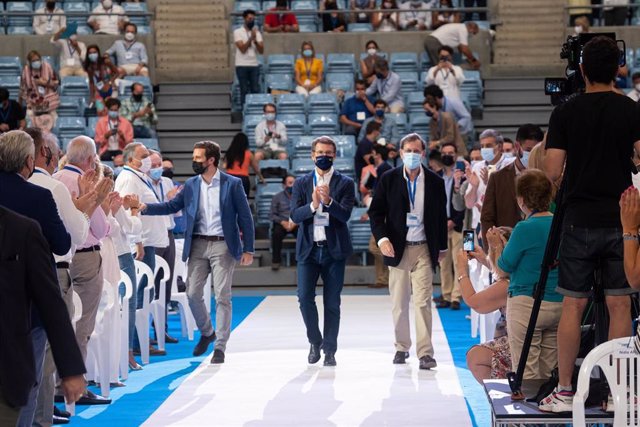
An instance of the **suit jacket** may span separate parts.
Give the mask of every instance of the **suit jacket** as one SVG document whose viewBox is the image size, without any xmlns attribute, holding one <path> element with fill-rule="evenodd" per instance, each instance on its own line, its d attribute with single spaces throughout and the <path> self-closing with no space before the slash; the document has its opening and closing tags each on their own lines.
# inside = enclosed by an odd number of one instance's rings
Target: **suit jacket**
<svg viewBox="0 0 640 427">
<path fill-rule="evenodd" d="M 395 257 L 384 257 L 385 264 L 391 266 L 397 266 L 402 259 L 406 243 L 406 237 L 408 230 L 406 223 L 406 214 L 410 212 L 410 204 L 406 181 L 403 175 L 403 167 L 398 167 L 385 173 L 379 181 L 369 211 L 372 231 L 376 242 L 385 237 L 389 238 L 395 253 Z M 426 238 L 433 269 L 437 266 L 440 251 L 447 250 L 448 240 L 446 205 L 446 196 L 443 179 L 423 166 L 422 173 L 425 179 L 424 214 L 423 220 L 425 228 Z"/>
<path fill-rule="evenodd" d="M 3 397 L 11 406 L 18 407 L 23 406 L 27 403 L 29 393 L 36 383 L 34 354 L 30 332 L 32 328 L 31 317 L 32 306 L 37 309 L 47 334 L 57 369 L 62 377 L 80 375 L 86 372 L 66 307 L 61 295 L 50 249 L 37 222 L 0 207 L 0 308 L 0 367 L 0 382 Z"/>
<path fill-rule="evenodd" d="M 323 207 L 323 211 L 329 212 L 329 225 L 325 229 L 329 251 L 334 259 L 340 260 L 345 259 L 352 254 L 353 250 L 349 230 L 347 225 L 355 202 L 355 196 L 354 181 L 350 178 L 341 174 L 334 169 L 333 174 L 329 183 L 330 195 L 333 201 L 328 208 Z M 293 222 L 299 225 L 300 230 L 297 234 L 296 255 L 298 261 L 303 261 L 309 258 L 314 244 L 313 234 L 314 228 L 313 222 L 315 213 L 311 211 L 310 205 L 312 201 L 314 171 L 294 181 L 290 215 Z"/>
<path fill-rule="evenodd" d="M 253 219 L 243 187 L 240 179 L 220 171 L 220 189 L 221 221 L 226 244 L 231 254 L 236 260 L 240 259 L 243 252 L 253 253 L 255 236 Z M 167 215 L 176 213 L 181 210 L 186 218 L 185 240 L 182 258 L 186 262 L 190 253 L 192 240 L 198 216 L 201 176 L 197 175 L 187 180 L 182 191 L 178 192 L 175 198 L 168 202 L 147 205 L 144 215 Z"/>
<path fill-rule="evenodd" d="M 499 171 L 492 174 L 489 178 L 482 208 L 481 215 L 482 238 L 487 246 L 486 234 L 487 230 L 494 226 L 503 226 L 514 227 L 518 222 L 522 220 L 522 215 L 517 203 L 516 194 L 516 176 L 515 161 Z"/>
<path fill-rule="evenodd" d="M 458 155 L 462 156 L 466 156 L 468 153 L 466 146 L 460 132 L 458 125 L 455 120 L 454 116 L 450 113 L 439 110 L 439 118 L 438 122 L 432 119 L 429 124 L 430 128 L 430 140 L 434 141 L 439 140 L 441 144 L 453 142 L 456 146 Z"/>
<path fill-rule="evenodd" d="M 450 192 L 451 196 L 448 202 L 450 215 L 447 219 L 451 220 L 455 223 L 454 227 L 454 231 L 461 232 L 463 228 L 464 219 L 465 215 L 465 210 L 455 210 L 453 200 L 455 196 L 455 181 L 452 180 L 451 185 L 451 190 Z M 437 173 L 442 178 L 444 169 Z"/>
<path fill-rule="evenodd" d="M 16 173 L 0 172 L 0 205 L 12 210 L 20 214 L 36 220 L 39 224 L 52 252 L 57 255 L 64 255 L 71 249 L 71 238 L 64 225 L 58 213 L 57 207 L 50 191 L 46 189 L 28 182 Z"/>
</svg>

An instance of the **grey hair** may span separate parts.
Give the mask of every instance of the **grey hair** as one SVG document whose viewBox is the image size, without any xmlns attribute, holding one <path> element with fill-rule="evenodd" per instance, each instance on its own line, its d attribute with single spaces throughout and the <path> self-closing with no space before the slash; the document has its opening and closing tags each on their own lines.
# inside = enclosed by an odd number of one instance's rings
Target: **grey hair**
<svg viewBox="0 0 640 427">
<path fill-rule="evenodd" d="M 400 140 L 400 149 L 404 148 L 405 143 L 410 142 L 418 141 L 421 142 L 422 148 L 424 151 L 426 148 L 426 143 L 422 137 L 417 133 L 409 133 Z"/>
<path fill-rule="evenodd" d="M 497 144 L 501 144 L 505 141 L 501 133 L 493 129 L 486 129 L 480 134 L 479 139 L 480 140 L 491 137 L 495 139 Z"/>
<path fill-rule="evenodd" d="M 76 137 L 71 140 L 67 148 L 66 155 L 68 163 L 76 165 L 80 164 L 86 161 L 87 159 L 96 155 L 96 146 L 94 140 L 87 136 L 82 135 Z"/>
<path fill-rule="evenodd" d="M 138 142 L 133 142 L 126 145 L 123 151 L 123 159 L 125 163 L 129 163 L 134 157 L 135 152 L 138 147 L 140 146 L 144 146 L 142 143 Z"/>
<path fill-rule="evenodd" d="M 155 154 L 159 156 L 161 161 L 163 160 L 163 158 L 161 152 L 157 150 L 152 149 L 148 149 L 148 150 L 150 154 L 151 155 Z"/>
<path fill-rule="evenodd" d="M 24 131 L 16 130 L 4 133 L 0 138 L 0 170 L 9 173 L 19 173 L 23 168 L 29 155 L 35 158 L 35 145 L 31 136 Z"/>
<path fill-rule="evenodd" d="M 51 150 L 52 153 L 55 153 L 60 154 L 61 148 L 60 150 L 59 140 L 56 135 L 50 132 L 45 132 L 44 134 L 43 132 L 43 137 L 44 145 Z"/>
</svg>

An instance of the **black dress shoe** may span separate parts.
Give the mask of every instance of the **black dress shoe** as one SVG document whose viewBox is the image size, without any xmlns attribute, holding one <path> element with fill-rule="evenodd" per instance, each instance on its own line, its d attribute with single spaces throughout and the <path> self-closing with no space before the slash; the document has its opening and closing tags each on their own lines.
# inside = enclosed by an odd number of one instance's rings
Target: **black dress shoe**
<svg viewBox="0 0 640 427">
<path fill-rule="evenodd" d="M 53 415 L 52 424 L 56 425 L 65 424 L 69 424 L 70 421 L 69 418 Z"/>
<path fill-rule="evenodd" d="M 325 366 L 336 366 L 337 362 L 336 364 L 335 354 L 331 352 L 327 352 L 326 354 L 325 352 L 324 365 Z"/>
<path fill-rule="evenodd" d="M 211 364 L 220 364 L 224 363 L 225 359 L 225 355 L 223 351 L 221 350 L 215 349 L 211 360 Z"/>
<path fill-rule="evenodd" d="M 87 390 L 85 394 L 75 403 L 78 405 L 94 405 L 109 404 L 113 401 L 111 399 L 100 396 L 88 390 Z"/>
<path fill-rule="evenodd" d="M 406 360 L 409 356 L 409 352 L 397 351 L 393 359 L 393 364 L 405 364 Z"/>
<path fill-rule="evenodd" d="M 320 345 L 316 344 L 311 344 L 309 353 L 308 358 L 308 362 L 309 364 L 313 364 L 317 363 L 320 359 L 321 355 L 320 354 Z"/>
<path fill-rule="evenodd" d="M 429 370 L 433 368 L 437 367 L 437 365 L 436 360 L 432 357 L 427 355 L 422 357 L 419 360 L 419 368 L 425 370 Z"/>
<path fill-rule="evenodd" d="M 450 306 L 451 310 L 459 310 L 460 308 L 460 302 L 456 301 L 452 301 Z"/>
<path fill-rule="evenodd" d="M 193 352 L 193 356 L 199 356 L 205 353 L 212 342 L 216 340 L 216 336 L 214 331 L 210 336 L 207 336 L 201 335 L 199 341 L 194 348 Z"/>
<path fill-rule="evenodd" d="M 66 418 L 70 418 L 71 416 L 71 415 L 68 411 L 64 410 L 61 409 L 54 405 L 53 412 L 54 415 L 60 417 Z"/>
<path fill-rule="evenodd" d="M 434 296 L 433 298 L 433 302 L 437 304 L 441 302 L 442 300 L 443 302 L 443 298 L 442 295 L 437 295 L 439 296 Z"/>
<path fill-rule="evenodd" d="M 451 306 L 451 302 L 444 300 L 442 300 L 435 306 L 439 309 L 444 308 L 448 308 Z"/>
<path fill-rule="evenodd" d="M 175 338 L 167 334 L 165 334 L 165 343 L 174 344 L 178 343 L 179 342 L 178 339 Z"/>
</svg>

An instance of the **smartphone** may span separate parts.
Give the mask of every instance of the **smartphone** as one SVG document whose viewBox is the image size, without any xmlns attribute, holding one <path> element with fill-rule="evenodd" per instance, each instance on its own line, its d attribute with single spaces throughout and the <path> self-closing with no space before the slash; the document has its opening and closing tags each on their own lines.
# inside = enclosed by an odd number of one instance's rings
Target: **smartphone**
<svg viewBox="0 0 640 427">
<path fill-rule="evenodd" d="M 468 229 L 463 231 L 463 250 L 468 252 L 473 251 L 475 251 L 475 231 L 471 229 Z"/>
<path fill-rule="evenodd" d="M 456 161 L 456 169 L 457 169 L 463 172 L 466 170 L 466 166 L 464 162 L 462 161 Z"/>
</svg>

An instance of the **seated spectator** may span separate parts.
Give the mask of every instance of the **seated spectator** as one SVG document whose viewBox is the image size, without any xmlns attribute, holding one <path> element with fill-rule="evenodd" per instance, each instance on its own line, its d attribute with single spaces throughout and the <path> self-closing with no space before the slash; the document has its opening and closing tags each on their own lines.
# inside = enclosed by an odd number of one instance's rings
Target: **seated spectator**
<svg viewBox="0 0 640 427">
<path fill-rule="evenodd" d="M 516 183 L 516 196 L 526 219 L 516 225 L 507 244 L 496 229 L 492 228 L 487 235 L 493 261 L 499 277 L 504 272 L 510 274 L 509 295 L 507 303 L 507 323 L 509 330 L 509 342 L 513 369 L 517 368 L 534 300 L 532 296 L 540 275 L 541 266 L 548 239 L 553 216 L 549 210 L 553 192 L 551 183 L 543 172 L 538 170 L 524 171 Z M 553 370 L 557 365 L 557 330 L 562 308 L 562 296 L 555 291 L 558 280 L 558 273 L 555 269 L 550 271 L 524 374 L 524 379 L 549 379 Z"/>
<path fill-rule="evenodd" d="M 60 77 L 73 76 L 87 77 L 87 73 L 84 68 L 84 63 L 86 59 L 87 48 L 85 43 L 77 40 L 77 35 L 75 34 L 71 35 L 68 39 L 62 39 L 61 36 L 67 28 L 63 27 L 51 37 L 51 43 L 57 46 L 59 50 L 59 60 L 60 68 L 59 73 Z"/>
<path fill-rule="evenodd" d="M 154 105 L 149 99 L 144 96 L 144 87 L 141 83 L 135 82 L 131 87 L 131 97 L 122 102 L 122 116 L 132 123 L 133 126 L 134 138 L 153 138 L 153 126 L 157 123 L 158 119 Z"/>
<path fill-rule="evenodd" d="M 389 65 L 387 60 L 380 58 L 375 63 L 374 68 L 376 77 L 365 93 L 370 96 L 376 94 L 379 98 L 384 100 L 389 106 L 391 113 L 399 113 L 404 112 L 404 103 L 403 96 L 401 92 L 401 81 L 399 75 L 389 69 Z"/>
<path fill-rule="evenodd" d="M 0 134 L 13 130 L 22 130 L 26 127 L 25 112 L 19 103 L 14 100 L 11 100 L 9 90 L 0 86 Z"/>
<path fill-rule="evenodd" d="M 438 58 L 439 52 L 442 46 L 449 46 L 457 50 L 466 57 L 472 69 L 479 69 L 481 64 L 474 56 L 468 45 L 469 43 L 469 35 L 473 36 L 478 33 L 479 29 L 475 22 L 469 21 L 464 23 L 454 23 L 444 24 L 427 36 L 424 41 L 424 46 L 425 50 L 429 56 L 432 64 L 438 63 Z"/>
<path fill-rule="evenodd" d="M 356 23 L 370 23 L 372 14 L 363 12 L 366 11 L 370 11 L 375 10 L 376 5 L 374 0 L 350 0 L 349 6 L 352 11 L 351 17 L 350 21 Z"/>
<path fill-rule="evenodd" d="M 305 95 L 321 93 L 322 89 L 323 75 L 323 63 L 321 59 L 315 57 L 315 50 L 311 42 L 303 42 L 301 48 L 301 52 L 302 57 L 297 59 L 295 65 L 295 79 L 297 86 L 295 91 L 299 94 Z"/>
<path fill-rule="evenodd" d="M 276 120 L 276 107 L 273 103 L 268 103 L 263 106 L 264 120 L 258 123 L 255 129 L 255 138 L 257 149 L 255 156 L 257 162 L 264 159 L 287 159 L 287 133 L 286 126 L 280 121 Z"/>
<path fill-rule="evenodd" d="M 394 118 L 385 114 L 388 108 L 387 102 L 381 99 L 375 101 L 374 107 L 375 107 L 374 115 L 364 121 L 357 138 L 358 142 L 366 137 L 366 127 L 370 122 L 375 121 L 381 124 L 381 134 L 378 142 L 383 145 L 392 144 L 397 144 L 399 140 L 399 134 L 397 124 Z"/>
<path fill-rule="evenodd" d="M 118 68 L 119 77 L 130 76 L 149 76 L 149 71 L 147 67 L 148 59 L 146 48 L 142 42 L 136 40 L 137 26 L 132 23 L 127 23 L 125 29 L 124 40 L 116 40 L 113 44 L 107 51 L 108 55 L 115 56 Z"/>
<path fill-rule="evenodd" d="M 575 35 L 578 35 L 582 33 L 588 33 L 590 30 L 590 26 L 589 19 L 585 16 L 581 16 L 574 19 L 574 31 Z"/>
<path fill-rule="evenodd" d="M 290 210 L 293 185 L 296 178 L 292 175 L 286 175 L 283 179 L 283 190 L 272 197 L 270 212 L 270 218 L 273 223 L 271 234 L 272 256 L 272 262 L 271 269 L 275 271 L 280 270 L 282 246 L 284 238 L 290 233 L 295 237 L 297 236 L 297 226 L 294 222 L 290 220 Z"/>
<path fill-rule="evenodd" d="M 357 136 L 361 129 L 364 121 L 375 113 L 375 100 L 366 94 L 366 82 L 363 80 L 357 80 L 355 83 L 355 94 L 344 102 L 339 120 L 343 125 L 343 133 L 349 135 Z"/>
<path fill-rule="evenodd" d="M 640 72 L 634 72 L 632 76 L 632 83 L 633 89 L 626 95 L 634 101 L 638 102 L 640 99 Z"/>
<path fill-rule="evenodd" d="M 443 94 L 449 98 L 455 98 L 460 99 L 460 88 L 465 79 L 464 73 L 462 68 L 453 64 L 453 49 L 448 46 L 442 46 L 439 51 L 439 62 L 428 70 L 425 82 L 428 85 L 437 85 L 442 90 Z"/>
<path fill-rule="evenodd" d="M 20 93 L 18 101 L 21 105 L 26 101 L 27 114 L 35 127 L 45 131 L 50 131 L 55 125 L 57 118 L 57 114 L 56 110 L 59 105 L 59 96 L 58 92 L 59 80 L 52 66 L 47 62 L 42 60 L 41 56 L 37 51 L 33 50 L 27 54 L 27 60 L 22 72 L 20 86 Z"/>
<path fill-rule="evenodd" d="M 264 43 L 262 34 L 256 25 L 256 11 L 249 9 L 242 12 L 244 26 L 234 29 L 233 36 L 235 47 L 235 72 L 239 83 L 241 96 L 241 106 L 245 103 L 246 93 L 260 93 L 260 65 L 258 59 L 258 54 L 263 54 L 264 50 Z"/>
<path fill-rule="evenodd" d="M 399 27 L 399 23 L 398 12 L 385 12 L 384 9 L 399 9 L 396 0 L 384 0 L 380 8 L 383 11 L 372 14 L 372 25 L 375 31 L 382 32 L 386 32 L 397 31 Z"/>
<path fill-rule="evenodd" d="M 568 6 L 572 7 L 569 11 L 569 21 L 568 25 L 570 26 L 579 25 L 575 22 L 580 18 L 585 18 L 589 23 L 593 18 L 592 14 L 592 10 L 589 6 L 592 4 L 591 0 L 568 0 Z M 573 8 L 577 6 L 586 6 L 583 8 Z"/>
<path fill-rule="evenodd" d="M 235 135 L 223 159 L 223 167 L 228 174 L 235 176 L 241 179 L 246 196 L 249 197 L 250 190 L 249 167 L 251 167 L 262 183 L 264 180 L 262 176 L 256 159 L 249 149 L 249 140 L 245 133 L 240 132 Z"/>
<path fill-rule="evenodd" d="M 431 29 L 434 30 L 445 24 L 450 23 L 460 23 L 461 19 L 460 14 L 456 12 L 445 11 L 432 11 L 431 24 Z M 453 7 L 451 0 L 440 0 L 439 8 L 444 9 Z"/>
<path fill-rule="evenodd" d="M 432 1 L 426 2 L 419 0 L 410 0 L 401 4 L 400 7 L 404 12 L 399 12 L 399 27 L 406 31 L 423 31 L 429 28 L 431 24 L 431 13 L 426 10 L 432 6 Z"/>
<path fill-rule="evenodd" d="M 287 12 L 289 9 L 287 0 L 276 0 L 276 7 L 269 10 L 265 17 L 264 24 L 264 31 L 269 33 L 290 32 L 299 33 L 299 27 L 297 19 L 295 15 Z"/>
<path fill-rule="evenodd" d="M 360 60 L 360 69 L 362 77 L 367 83 L 367 87 L 375 78 L 375 73 L 374 66 L 376 61 L 379 57 L 379 48 L 377 43 L 373 40 L 369 40 L 366 44 L 366 48 L 367 56 Z"/>
<path fill-rule="evenodd" d="M 441 110 L 452 114 L 457 123 L 462 137 L 465 142 L 469 141 L 470 136 L 473 128 L 471 117 L 471 115 L 464 105 L 461 99 L 445 97 L 444 92 L 436 85 L 430 85 L 425 88 L 423 92 L 426 100 L 434 99 Z"/>
<path fill-rule="evenodd" d="M 437 103 L 431 100 L 428 101 L 425 99 L 423 106 L 426 115 L 431 118 L 429 125 L 430 131 L 429 146 L 430 150 L 440 150 L 441 146 L 447 143 L 454 143 L 457 149 L 457 154 L 463 157 L 467 155 L 467 148 L 461 136 L 456 122 L 451 114 L 441 110 Z"/>
<path fill-rule="evenodd" d="M 101 0 L 100 4 L 93 9 L 92 14 L 87 21 L 88 24 L 96 34 L 102 34 L 119 35 L 124 28 L 124 26 L 129 20 L 122 6 L 118 5 L 114 5 L 112 0 Z"/>
<path fill-rule="evenodd" d="M 134 142 L 133 129 L 131 123 L 125 118 L 120 115 L 121 102 L 116 98 L 108 98 L 105 103 L 108 114 L 97 121 L 95 132 L 95 142 L 97 146 L 100 159 L 104 161 L 111 161 L 115 155 L 121 154 L 127 144 Z"/>
<path fill-rule="evenodd" d="M 381 134 L 381 124 L 376 121 L 370 121 L 365 128 L 365 137 L 358 142 L 357 148 L 354 161 L 355 173 L 355 177 L 359 182 L 363 168 L 371 163 L 369 160 L 372 155 L 373 148 Z"/>
<path fill-rule="evenodd" d="M 478 7 L 482 7 L 487 8 L 487 0 L 464 0 L 464 8 Z M 487 21 L 487 12 L 478 12 L 478 19 L 482 21 Z M 471 21 L 473 18 L 474 12 L 467 12 L 464 17 L 464 21 Z"/>
<path fill-rule="evenodd" d="M 66 17 L 64 11 L 60 8 L 56 7 L 56 2 L 47 0 L 45 4 L 36 10 L 33 19 L 32 25 L 35 35 L 42 35 L 55 34 L 61 29 L 66 27 Z"/>
<path fill-rule="evenodd" d="M 98 115 L 101 116 L 106 114 L 106 110 L 104 106 L 104 100 L 112 96 L 117 96 L 116 80 L 118 77 L 118 72 L 110 57 L 107 53 L 101 55 L 98 45 L 90 45 L 87 49 L 87 55 L 85 61 L 85 69 L 88 75 L 90 94 L 90 102 L 95 105 Z"/>
<path fill-rule="evenodd" d="M 339 9 L 337 5 L 336 0 L 327 0 L 325 3 L 325 10 L 332 12 L 322 14 L 322 18 L 323 32 L 346 32 L 346 22 L 345 18 L 343 14 L 338 12 Z"/>
</svg>

